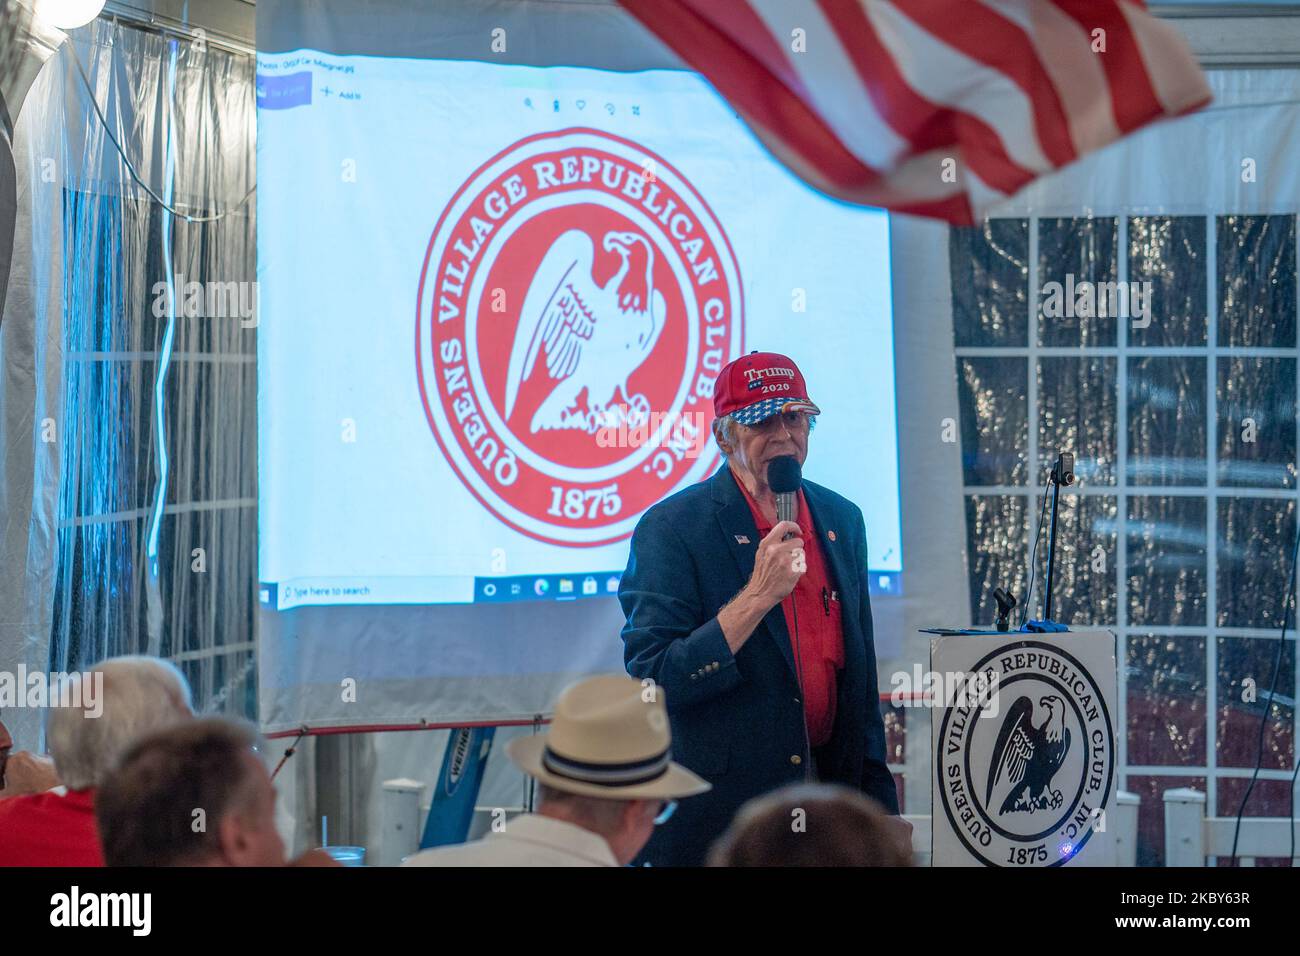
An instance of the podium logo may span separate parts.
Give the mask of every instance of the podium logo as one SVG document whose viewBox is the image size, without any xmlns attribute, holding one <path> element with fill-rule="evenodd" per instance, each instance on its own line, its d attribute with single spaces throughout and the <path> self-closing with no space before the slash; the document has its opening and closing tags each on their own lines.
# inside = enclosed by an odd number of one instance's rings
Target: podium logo
<svg viewBox="0 0 1300 956">
<path fill-rule="evenodd" d="M 697 188 L 663 158 L 632 141 L 593 129 L 574 128 L 524 137 L 490 158 L 464 181 L 433 228 L 419 285 L 416 334 L 417 368 L 424 409 L 443 456 L 476 500 L 504 523 L 535 539 L 573 547 L 595 546 L 625 539 L 646 507 L 710 474 L 719 456 L 709 443 L 714 379 L 723 366 L 742 351 L 743 299 L 739 269 L 726 234 Z"/>
<path fill-rule="evenodd" d="M 991 670 L 970 673 L 962 671 L 938 672 L 931 670 L 922 673 L 920 664 L 914 664 L 911 672 L 897 671 L 891 675 L 891 704 L 895 707 L 927 707 L 934 708 L 969 707 L 980 701 L 987 701 L 987 706 L 981 707 L 979 717 L 987 719 L 996 717 L 999 697 L 996 693 L 997 673 Z"/>
<path fill-rule="evenodd" d="M 971 703 L 952 707 L 943 716 L 939 736 L 937 793 L 951 825 L 969 851 L 989 866 L 1060 866 L 1077 855 L 1099 824 L 1113 788 L 1115 735 L 1101 690 L 1092 676 L 1075 658 L 1054 644 L 1025 640 L 991 653 L 971 669 L 976 673 L 992 672 L 996 680 L 984 682 L 990 693 L 973 686 L 966 696 Z M 976 720 L 1000 704 L 1006 710 L 1000 720 Z"/>
</svg>

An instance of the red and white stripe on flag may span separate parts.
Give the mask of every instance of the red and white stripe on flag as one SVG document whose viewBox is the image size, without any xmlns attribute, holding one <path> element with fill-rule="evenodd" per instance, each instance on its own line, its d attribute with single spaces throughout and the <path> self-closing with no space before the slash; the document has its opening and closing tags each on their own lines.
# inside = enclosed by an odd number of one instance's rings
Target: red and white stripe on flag
<svg viewBox="0 0 1300 956">
<path fill-rule="evenodd" d="M 713 84 L 779 159 L 815 188 L 848 201 L 970 225 L 989 207 L 1038 177 L 1161 118 L 1188 113 L 1210 102 L 1210 92 L 1199 66 L 1174 28 L 1150 15 L 1139 0 L 619 0 L 620 4 Z"/>
</svg>

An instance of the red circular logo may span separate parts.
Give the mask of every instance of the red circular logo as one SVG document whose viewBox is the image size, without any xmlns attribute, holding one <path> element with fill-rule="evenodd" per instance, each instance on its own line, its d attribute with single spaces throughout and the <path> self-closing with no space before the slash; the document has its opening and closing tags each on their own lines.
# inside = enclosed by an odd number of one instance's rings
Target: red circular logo
<svg viewBox="0 0 1300 956">
<path fill-rule="evenodd" d="M 426 414 L 445 456 L 475 498 L 511 527 L 540 540 L 572 546 L 600 546 L 629 536 L 640 513 L 667 494 L 707 476 L 718 460 L 710 435 L 713 383 L 721 367 L 742 351 L 743 303 L 739 270 L 728 240 L 705 201 L 670 164 L 635 142 L 598 131 L 578 128 L 526 137 L 496 155 L 472 174 L 452 199 L 432 233 L 419 285 L 416 340 L 419 378 Z"/>
</svg>

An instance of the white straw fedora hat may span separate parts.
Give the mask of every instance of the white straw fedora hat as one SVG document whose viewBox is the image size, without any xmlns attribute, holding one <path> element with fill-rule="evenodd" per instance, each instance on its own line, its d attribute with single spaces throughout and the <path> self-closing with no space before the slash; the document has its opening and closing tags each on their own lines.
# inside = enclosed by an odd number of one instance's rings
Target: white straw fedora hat
<svg viewBox="0 0 1300 956">
<path fill-rule="evenodd" d="M 514 740 L 506 747 L 511 760 L 525 772 L 550 788 L 567 792 L 610 799 L 675 799 L 707 792 L 712 785 L 670 759 L 671 734 L 661 687 L 647 686 L 628 676 L 605 675 L 588 678 L 567 688 L 558 699 L 548 732 Z"/>
</svg>

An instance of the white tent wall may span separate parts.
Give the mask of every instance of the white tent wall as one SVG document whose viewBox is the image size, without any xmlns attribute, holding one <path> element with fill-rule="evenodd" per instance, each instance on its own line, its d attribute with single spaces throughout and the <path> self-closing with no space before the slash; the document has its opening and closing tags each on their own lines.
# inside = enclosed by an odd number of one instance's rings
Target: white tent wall
<svg viewBox="0 0 1300 956">
<path fill-rule="evenodd" d="M 49 213 L 47 199 L 37 187 L 41 160 L 56 155 L 63 126 L 76 130 L 77 118 L 42 113 L 39 107 L 21 111 L 11 105 L 17 197 L 14 252 L 0 329 L 0 356 L 4 369 L 0 390 L 0 503 L 0 555 L 23 557 L 22 561 L 5 561 L 0 588 L 0 668 L 11 672 L 20 666 L 44 669 L 49 657 L 53 557 L 48 553 L 29 553 L 33 525 L 52 538 L 51 517 L 58 492 L 60 458 L 57 443 L 39 445 L 31 439 L 32 424 L 57 414 L 57 398 L 40 385 L 48 374 L 57 375 L 59 349 L 50 347 L 62 334 L 61 320 L 51 303 L 62 277 L 62 219 Z M 40 739 L 42 728 L 39 710 L 11 708 L 4 717 L 15 740 L 30 746 Z M 53 69 L 42 69 L 25 98 L 39 102 L 53 101 L 51 90 L 63 75 Z M 24 322 L 12 316 L 31 316 Z"/>
</svg>

